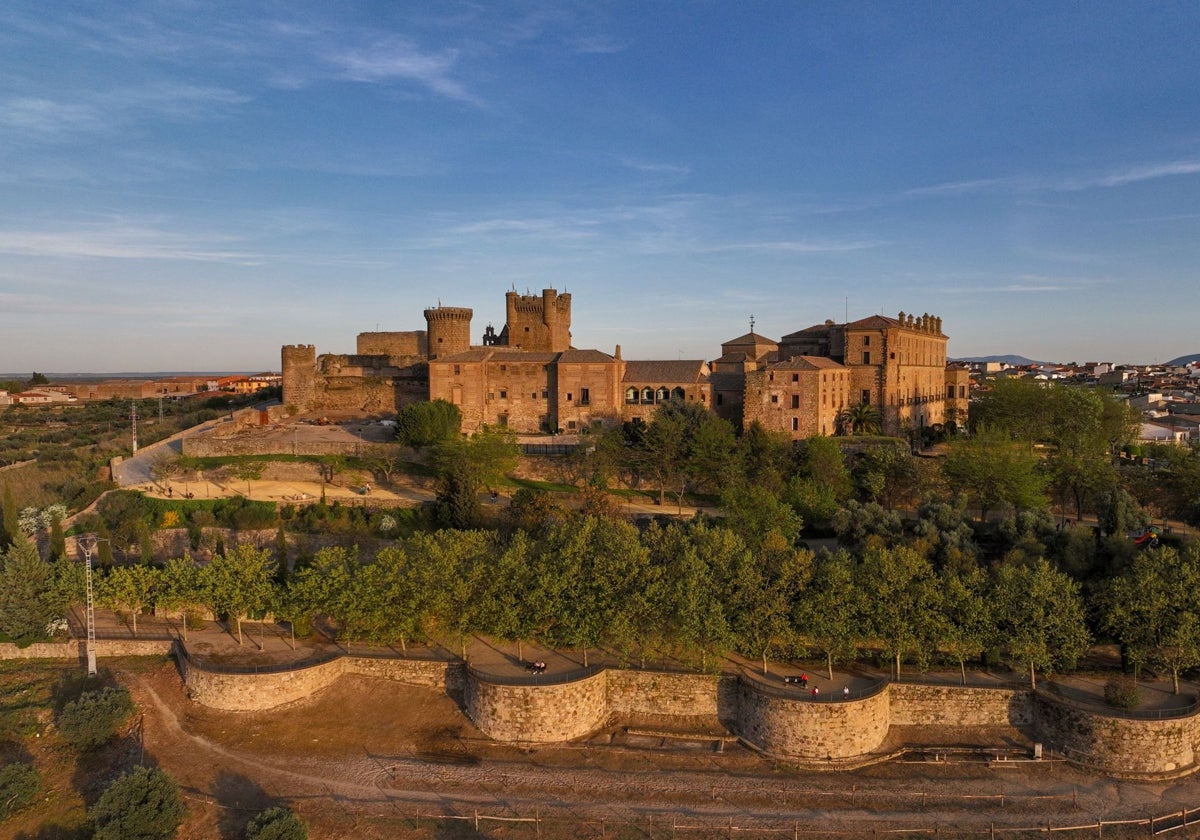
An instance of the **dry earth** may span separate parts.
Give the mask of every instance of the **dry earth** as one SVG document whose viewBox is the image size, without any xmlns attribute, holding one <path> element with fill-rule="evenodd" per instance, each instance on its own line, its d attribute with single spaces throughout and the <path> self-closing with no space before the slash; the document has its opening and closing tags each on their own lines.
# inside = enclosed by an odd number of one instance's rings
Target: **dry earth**
<svg viewBox="0 0 1200 840">
<path fill-rule="evenodd" d="M 588 742 L 553 748 L 522 749 L 491 743 L 471 726 L 452 699 L 439 692 L 361 677 L 346 678 L 308 700 L 266 713 L 228 713 L 209 710 L 186 699 L 178 673 L 168 664 L 156 672 L 123 674 L 145 713 L 143 732 L 146 755 L 180 780 L 189 798 L 191 817 L 181 837 L 237 838 L 252 815 L 273 802 L 286 801 L 310 822 L 313 838 L 475 837 L 690 837 L 719 836 L 869 837 L 906 830 L 947 837 L 1023 836 L 1022 827 L 1036 832 L 1105 820 L 1138 819 L 1200 805 L 1200 783 L 1190 780 L 1162 783 L 1127 783 L 1091 776 L 1058 762 L 985 761 L 977 757 L 935 762 L 918 753 L 855 771 L 803 772 L 772 762 L 732 742 L 721 750 L 714 721 L 689 722 L 694 737 L 673 737 L 666 720 L 618 721 Z M 981 734 L 945 730 L 904 733 L 927 742 L 967 746 Z M 984 741 L 1025 743 L 1019 731 L 987 732 Z M 1120 828 L 1105 826 L 1104 836 L 1121 837 Z M 1097 836 L 1096 829 L 1068 836 Z M 500 822 L 500 816 L 530 822 Z"/>
</svg>

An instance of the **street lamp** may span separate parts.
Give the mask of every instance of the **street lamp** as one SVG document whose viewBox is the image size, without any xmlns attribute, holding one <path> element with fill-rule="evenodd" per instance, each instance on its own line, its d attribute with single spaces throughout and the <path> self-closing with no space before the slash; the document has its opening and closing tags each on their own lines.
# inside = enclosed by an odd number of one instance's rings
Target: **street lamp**
<svg viewBox="0 0 1200 840">
<path fill-rule="evenodd" d="M 97 538 L 95 534 L 86 534 L 78 540 L 78 544 L 84 553 L 85 561 L 86 607 L 86 645 L 88 676 L 94 676 L 98 674 L 96 648 L 94 602 L 92 580 L 92 556 L 98 543 L 108 541 Z"/>
</svg>

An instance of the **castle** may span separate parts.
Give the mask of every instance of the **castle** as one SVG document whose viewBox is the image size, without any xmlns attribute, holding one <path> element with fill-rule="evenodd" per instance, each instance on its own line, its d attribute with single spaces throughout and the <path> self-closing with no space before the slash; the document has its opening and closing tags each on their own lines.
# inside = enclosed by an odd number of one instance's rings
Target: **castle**
<svg viewBox="0 0 1200 840">
<path fill-rule="evenodd" d="M 479 345 L 471 344 L 471 308 L 438 306 L 424 311 L 427 330 L 359 333 L 355 355 L 317 355 L 312 344 L 282 347 L 283 402 L 292 413 L 330 412 L 389 413 L 415 401 L 443 399 L 460 407 L 463 432 L 473 432 L 485 425 L 506 426 L 520 433 L 598 430 L 629 422 L 648 422 L 659 405 L 674 400 L 702 404 L 742 429 L 755 422 L 796 439 L 837 432 L 843 411 L 866 402 L 878 412 L 883 433 L 896 434 L 965 417 L 969 372 L 946 363 L 946 339 L 940 319 L 929 315 L 874 316 L 841 325 L 830 321 L 789 334 L 776 342 L 752 332 L 722 344 L 717 360 L 624 360 L 618 344 L 613 353 L 571 347 L 571 295 L 547 288 L 539 295 L 506 293 L 506 323 L 498 334 L 489 324 Z"/>
</svg>

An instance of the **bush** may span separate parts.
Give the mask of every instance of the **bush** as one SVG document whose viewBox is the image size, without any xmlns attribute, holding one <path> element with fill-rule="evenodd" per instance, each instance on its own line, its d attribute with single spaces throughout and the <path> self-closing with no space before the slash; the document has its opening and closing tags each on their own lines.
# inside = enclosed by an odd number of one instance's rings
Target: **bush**
<svg viewBox="0 0 1200 840">
<path fill-rule="evenodd" d="M 57 726 L 64 739 L 75 748 L 84 751 L 95 749 L 103 745 L 113 738 L 119 727 L 125 723 L 136 709 L 127 689 L 110 687 L 95 691 L 85 692 L 76 700 L 65 705 L 57 720 Z"/>
<path fill-rule="evenodd" d="M 0 769 L 0 820 L 5 819 L 12 814 L 31 804 L 40 789 L 41 781 L 36 769 L 31 764 L 11 763 Z"/>
<path fill-rule="evenodd" d="M 157 769 L 139 767 L 119 778 L 110 785 L 88 813 L 95 826 L 94 840 L 165 840 L 174 837 L 186 814 L 178 786 L 170 776 Z"/>
<path fill-rule="evenodd" d="M 247 840 L 307 840 L 308 834 L 307 827 L 303 820 L 285 807 L 272 807 L 256 815 L 247 826 L 246 836 Z"/>
<path fill-rule="evenodd" d="M 1138 708 L 1141 702 L 1140 691 L 1135 680 L 1129 676 L 1121 676 L 1111 678 L 1105 682 L 1104 695 L 1106 703 L 1116 708 L 1127 710 L 1133 710 Z"/>
</svg>

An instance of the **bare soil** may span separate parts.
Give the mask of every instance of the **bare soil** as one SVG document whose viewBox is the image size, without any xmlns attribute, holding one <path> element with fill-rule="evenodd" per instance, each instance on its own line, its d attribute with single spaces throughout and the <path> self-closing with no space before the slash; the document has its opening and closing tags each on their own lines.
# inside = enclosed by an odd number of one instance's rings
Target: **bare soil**
<svg viewBox="0 0 1200 840">
<path fill-rule="evenodd" d="M 143 732 L 146 755 L 177 778 L 189 796 L 190 818 L 181 837 L 235 838 L 258 809 L 286 801 L 311 824 L 312 837 L 651 837 L 786 833 L 795 836 L 871 837 L 877 831 L 914 830 L 948 836 L 987 836 L 993 828 L 1007 831 L 1093 824 L 1099 819 L 1138 819 L 1200 804 L 1200 785 L 1190 780 L 1164 783 L 1127 783 L 1091 776 L 1060 762 L 1015 760 L 1029 745 L 1022 732 L 910 728 L 903 737 L 931 745 L 928 751 L 907 752 L 880 764 L 851 771 L 801 771 L 761 756 L 730 740 L 716 721 L 617 720 L 585 742 L 553 747 L 522 748 L 492 743 L 471 726 L 452 698 L 441 692 L 362 677 L 348 677 L 309 699 L 270 712 L 232 713 L 213 711 L 188 701 L 175 668 L 167 664 L 155 672 L 122 674 L 145 712 Z M 1121 837 L 1119 827 L 1105 826 L 1104 836 Z M 1010 745 L 1012 754 L 1001 756 L 995 745 Z"/>
</svg>

